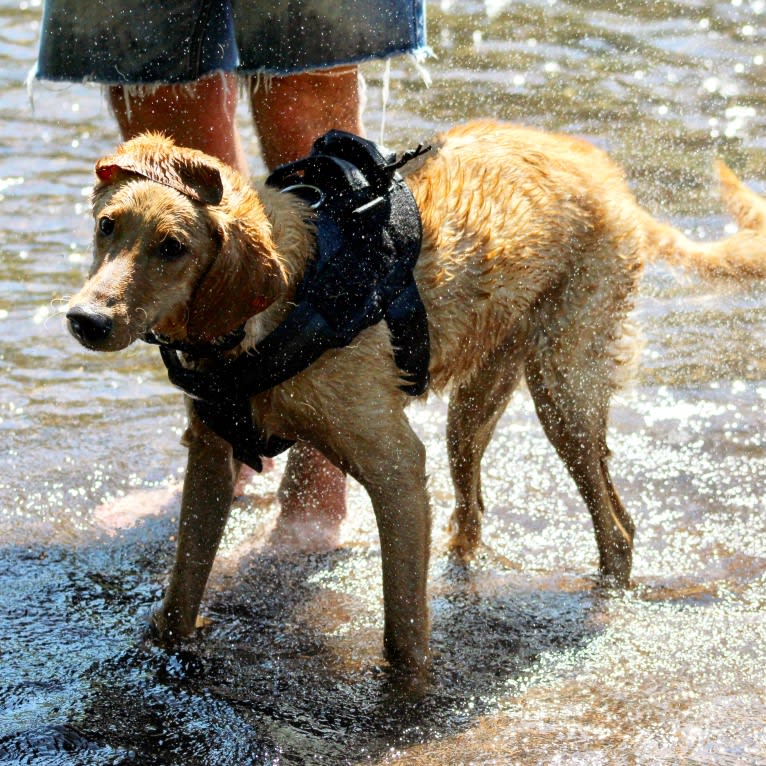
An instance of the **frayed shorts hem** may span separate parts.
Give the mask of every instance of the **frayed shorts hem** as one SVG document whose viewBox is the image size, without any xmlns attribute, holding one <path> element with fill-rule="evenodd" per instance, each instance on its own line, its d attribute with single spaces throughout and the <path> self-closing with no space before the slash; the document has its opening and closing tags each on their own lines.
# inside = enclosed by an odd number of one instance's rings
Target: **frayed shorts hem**
<svg viewBox="0 0 766 766">
<path fill-rule="evenodd" d="M 203 72 L 196 77 L 185 78 L 142 80 L 129 80 L 123 77 L 107 80 L 94 75 L 77 77 L 61 72 L 51 74 L 39 71 L 39 65 L 34 66 L 28 78 L 37 82 L 94 84 L 104 86 L 148 87 L 170 85 L 189 85 L 206 78 L 231 73 L 235 74 L 239 80 L 244 81 L 255 79 L 267 81 L 272 77 L 282 77 L 310 72 L 331 74 L 333 70 L 355 67 L 373 61 L 384 61 L 407 57 L 419 68 L 430 58 L 435 55 L 430 47 L 425 46 L 413 49 L 394 50 L 383 55 L 366 55 L 344 61 L 340 61 L 321 65 L 288 69 L 276 69 L 265 67 L 249 70 L 239 67 L 228 69 L 220 67 Z"/>
<path fill-rule="evenodd" d="M 234 72 L 241 76 L 286 75 L 335 68 L 408 53 L 418 58 L 427 55 L 425 25 L 425 0 L 162 0 L 117 0 L 109 3 L 86 0 L 45 0 L 35 80 L 90 82 L 108 85 L 190 83 L 216 72 Z"/>
</svg>

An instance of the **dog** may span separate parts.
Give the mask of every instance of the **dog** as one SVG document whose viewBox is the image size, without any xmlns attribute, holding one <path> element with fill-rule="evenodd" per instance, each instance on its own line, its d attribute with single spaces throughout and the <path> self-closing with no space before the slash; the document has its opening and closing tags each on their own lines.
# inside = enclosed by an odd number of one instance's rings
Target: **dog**
<svg viewBox="0 0 766 766">
<path fill-rule="evenodd" d="M 744 227 L 733 236 L 711 243 L 696 243 L 639 207 L 620 170 L 603 151 L 577 138 L 491 121 L 462 125 L 436 137 L 432 151 L 402 171 L 422 216 L 423 244 L 413 273 L 429 318 L 431 389 L 450 392 L 446 441 L 455 493 L 451 549 L 468 559 L 479 544 L 483 507 L 480 479 L 480 462 L 500 416 L 523 374 L 545 432 L 577 485 L 593 520 L 601 575 L 622 587 L 630 584 L 634 525 L 614 486 L 608 467 L 607 424 L 610 398 L 635 365 L 640 345 L 630 317 L 644 264 L 659 258 L 705 276 L 749 281 L 766 275 L 762 227 L 766 211 L 723 165 L 720 170 L 726 198 Z M 99 161 L 92 199 L 95 228 L 94 261 L 86 283 L 68 305 L 69 328 L 83 346 L 99 351 L 117 351 L 152 332 L 180 343 L 209 344 L 244 323 L 247 334 L 231 356 L 251 350 L 288 314 L 298 285 L 315 252 L 316 231 L 307 202 L 267 186 L 256 189 L 223 163 L 157 134 L 143 134 Z M 429 663 L 429 613 L 426 594 L 430 528 L 424 447 L 408 422 L 402 382 L 385 321 L 363 330 L 348 347 L 328 351 L 302 373 L 251 398 L 253 418 L 267 434 L 311 443 L 364 486 L 372 501 L 381 540 L 385 654 L 394 670 L 421 675 Z M 161 640 L 170 643 L 193 633 L 205 587 L 227 518 L 237 469 L 230 446 L 200 421 L 187 399 L 189 422 L 184 438 L 188 453 L 176 556 L 162 605 L 152 620 Z"/>
</svg>

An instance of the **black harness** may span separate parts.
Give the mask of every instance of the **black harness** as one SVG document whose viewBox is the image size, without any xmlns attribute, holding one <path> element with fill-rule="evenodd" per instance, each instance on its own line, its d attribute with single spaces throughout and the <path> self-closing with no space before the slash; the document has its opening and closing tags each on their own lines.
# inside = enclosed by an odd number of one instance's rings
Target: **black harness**
<svg viewBox="0 0 766 766">
<path fill-rule="evenodd" d="M 413 397 L 427 390 L 430 354 L 427 318 L 413 275 L 422 240 L 421 220 L 414 198 L 396 170 L 431 148 L 421 148 L 400 155 L 384 155 L 375 143 L 346 132 L 332 131 L 317 140 L 309 156 L 277 168 L 268 178 L 266 184 L 301 197 L 313 207 L 317 234 L 317 253 L 296 291 L 295 306 L 285 320 L 250 352 L 205 371 L 183 367 L 174 347 L 160 343 L 160 348 L 171 382 L 193 398 L 195 410 L 204 423 L 233 446 L 235 458 L 260 471 L 262 456 L 274 456 L 293 444 L 288 440 L 266 436 L 253 422 L 248 398 L 285 381 L 307 368 L 328 349 L 344 347 L 360 332 L 385 318 L 391 335 L 395 360 L 407 382 L 401 388 Z M 182 348 L 191 358 L 213 357 L 224 343 L 203 349 Z"/>
</svg>

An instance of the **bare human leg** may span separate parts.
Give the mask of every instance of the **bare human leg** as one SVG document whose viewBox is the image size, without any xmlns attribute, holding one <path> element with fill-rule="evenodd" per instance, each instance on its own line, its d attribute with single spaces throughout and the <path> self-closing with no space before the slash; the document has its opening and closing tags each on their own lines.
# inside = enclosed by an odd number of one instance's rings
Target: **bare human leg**
<svg viewBox="0 0 766 766">
<path fill-rule="evenodd" d="M 170 136 L 181 145 L 197 149 L 218 158 L 233 167 L 245 177 L 249 177 L 249 169 L 236 124 L 237 94 L 237 77 L 232 73 L 217 73 L 190 83 L 166 85 L 110 86 L 108 90 L 109 102 L 118 124 L 123 140 L 128 140 L 145 131 L 158 131 Z M 241 494 L 253 473 L 249 467 L 242 465 L 235 494 Z"/>
<path fill-rule="evenodd" d="M 313 142 L 324 133 L 334 128 L 363 135 L 364 131 L 362 120 L 362 92 L 357 67 L 341 67 L 286 76 L 273 76 L 254 79 L 251 84 L 250 93 L 253 117 L 260 139 L 263 159 L 269 169 L 309 154 Z"/>
<path fill-rule="evenodd" d="M 191 83 L 147 86 L 129 89 L 122 86 L 110 86 L 109 99 L 124 140 L 153 129 L 170 135 L 180 144 L 199 149 L 226 162 L 246 176 L 249 172 L 236 124 L 237 92 L 236 76 L 231 73 L 218 73 Z M 307 154 L 316 138 L 333 127 L 362 134 L 361 111 L 361 92 L 358 71 L 354 66 L 337 69 L 271 78 L 251 86 L 251 103 L 254 120 L 260 136 L 264 160 L 269 168 Z M 308 522 L 320 522 L 323 529 L 321 536 L 325 542 L 337 536 L 337 529 L 345 514 L 345 476 L 317 451 L 304 444 L 291 450 L 279 495 L 282 508 L 282 520 L 303 526 Z"/>
<path fill-rule="evenodd" d="M 253 80 L 250 91 L 253 118 L 259 134 L 264 161 L 270 169 L 308 154 L 315 139 L 333 128 L 363 134 L 360 77 L 356 67 L 343 67 L 335 69 Z M 303 529 L 309 521 L 313 527 L 320 526 L 322 530 L 314 530 L 325 544 L 337 536 L 337 530 L 345 514 L 345 475 L 319 452 L 306 444 L 299 444 L 291 449 L 279 493 L 281 505 L 281 522 Z"/>
<path fill-rule="evenodd" d="M 127 87 L 118 85 L 109 87 L 109 99 L 124 141 L 144 131 L 158 131 L 170 136 L 179 144 L 201 150 L 224 161 L 247 177 L 249 172 L 235 120 L 237 101 L 237 77 L 231 73 L 217 73 L 191 83 Z"/>
</svg>

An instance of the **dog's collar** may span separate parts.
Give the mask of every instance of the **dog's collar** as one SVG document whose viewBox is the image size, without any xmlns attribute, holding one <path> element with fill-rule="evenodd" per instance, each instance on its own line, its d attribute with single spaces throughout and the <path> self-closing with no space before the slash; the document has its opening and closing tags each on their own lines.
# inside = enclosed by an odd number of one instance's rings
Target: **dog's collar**
<svg viewBox="0 0 766 766">
<path fill-rule="evenodd" d="M 144 334 L 142 338 L 145 342 L 188 354 L 196 358 L 202 358 L 219 357 L 240 345 L 246 336 L 245 324 L 207 343 L 193 343 L 186 341 L 175 341 L 164 335 L 151 330 Z"/>
</svg>

